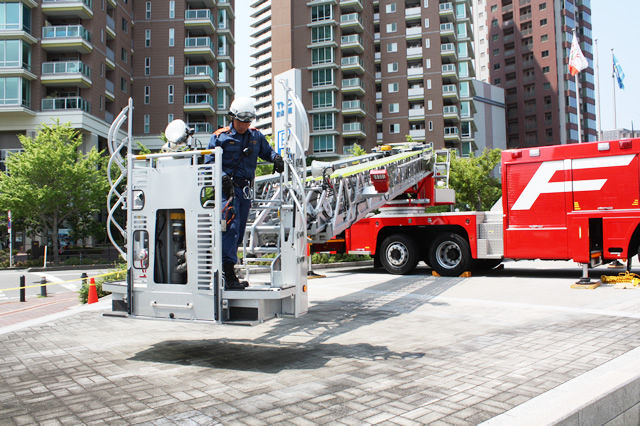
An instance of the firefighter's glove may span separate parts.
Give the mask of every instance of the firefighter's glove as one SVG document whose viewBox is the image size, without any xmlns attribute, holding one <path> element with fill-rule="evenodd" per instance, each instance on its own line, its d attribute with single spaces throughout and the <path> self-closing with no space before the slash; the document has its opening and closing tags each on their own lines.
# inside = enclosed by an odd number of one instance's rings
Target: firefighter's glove
<svg viewBox="0 0 640 426">
<path fill-rule="evenodd" d="M 223 175 L 222 180 L 222 192 L 225 197 L 227 199 L 232 197 L 234 193 L 234 185 L 232 180 L 230 176 L 226 175 Z"/>
<path fill-rule="evenodd" d="M 283 173 L 284 171 L 284 162 L 283 158 L 279 155 L 276 155 L 275 159 L 274 157 L 274 168 L 273 166 L 274 172 L 280 173 Z"/>
</svg>

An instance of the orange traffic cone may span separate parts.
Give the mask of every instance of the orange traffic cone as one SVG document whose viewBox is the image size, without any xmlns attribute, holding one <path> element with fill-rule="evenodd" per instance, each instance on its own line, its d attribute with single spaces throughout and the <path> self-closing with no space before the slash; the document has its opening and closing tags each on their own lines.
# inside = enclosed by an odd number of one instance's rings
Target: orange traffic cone
<svg viewBox="0 0 640 426">
<path fill-rule="evenodd" d="M 95 279 L 92 277 L 89 282 L 88 301 L 87 303 L 90 304 L 98 302 L 97 287 L 96 289 Z"/>
</svg>

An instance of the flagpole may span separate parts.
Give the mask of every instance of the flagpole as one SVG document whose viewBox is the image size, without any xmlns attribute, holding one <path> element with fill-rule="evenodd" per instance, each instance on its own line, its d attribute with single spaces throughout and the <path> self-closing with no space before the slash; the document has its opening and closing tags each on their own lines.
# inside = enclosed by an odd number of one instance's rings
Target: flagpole
<svg viewBox="0 0 640 426">
<path fill-rule="evenodd" d="M 580 104 L 579 92 L 578 77 L 579 73 L 578 71 L 575 75 L 576 96 L 577 110 L 578 133 L 578 143 L 582 143 L 581 121 Z M 573 32 L 573 34 L 574 40 L 576 36 L 577 38 L 576 30 L 574 27 Z"/>
<path fill-rule="evenodd" d="M 613 64 L 613 49 L 614 51 L 613 47 L 611 50 L 612 54 L 612 62 L 613 70 L 612 74 L 613 92 L 613 109 L 614 125 L 614 129 L 617 133 L 617 127 L 616 108 L 616 101 L 615 92 L 616 92 L 615 88 L 616 84 L 615 71 L 615 64 Z"/>
<path fill-rule="evenodd" d="M 601 127 L 600 101 L 599 82 L 599 69 L 598 46 L 598 41 L 599 40 L 595 39 L 595 76 L 596 98 L 597 120 L 597 130 L 598 140 L 602 140 Z"/>
</svg>

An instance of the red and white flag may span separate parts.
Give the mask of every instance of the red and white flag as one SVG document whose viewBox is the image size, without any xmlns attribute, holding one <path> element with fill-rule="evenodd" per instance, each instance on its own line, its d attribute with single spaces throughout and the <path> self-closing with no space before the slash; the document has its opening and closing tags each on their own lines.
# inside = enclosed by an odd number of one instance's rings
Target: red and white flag
<svg viewBox="0 0 640 426">
<path fill-rule="evenodd" d="M 571 47 L 569 62 L 569 69 L 572 76 L 574 76 L 581 71 L 588 67 L 588 61 L 584 56 L 582 52 L 578 43 L 577 36 L 574 35 Z"/>
</svg>

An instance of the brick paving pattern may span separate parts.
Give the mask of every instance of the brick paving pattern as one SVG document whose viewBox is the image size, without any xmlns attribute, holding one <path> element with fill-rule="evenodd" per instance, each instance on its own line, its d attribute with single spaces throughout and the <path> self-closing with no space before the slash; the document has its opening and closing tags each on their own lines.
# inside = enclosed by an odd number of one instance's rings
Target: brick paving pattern
<svg viewBox="0 0 640 426">
<path fill-rule="evenodd" d="M 485 421 L 588 371 L 640 345 L 640 318 L 621 313 L 617 316 L 493 303 L 440 296 L 462 280 L 416 276 L 359 286 L 354 292 L 343 291 L 335 297 L 315 298 L 308 314 L 300 319 L 274 320 L 253 328 L 102 317 L 102 311 L 87 311 L 0 336 L 0 424 L 261 424 L 309 425 L 313 424 L 468 425 Z M 344 286 L 368 280 L 370 276 L 344 278 Z M 322 290 L 322 280 L 314 280 L 313 287 Z M 638 308 L 638 304 L 627 303 L 626 308 Z"/>
</svg>

